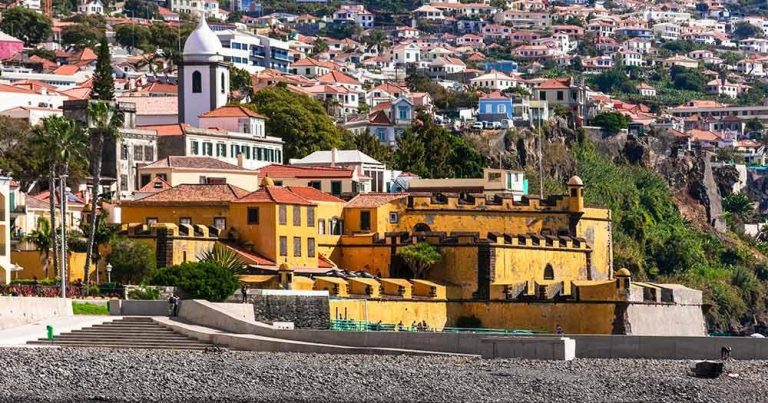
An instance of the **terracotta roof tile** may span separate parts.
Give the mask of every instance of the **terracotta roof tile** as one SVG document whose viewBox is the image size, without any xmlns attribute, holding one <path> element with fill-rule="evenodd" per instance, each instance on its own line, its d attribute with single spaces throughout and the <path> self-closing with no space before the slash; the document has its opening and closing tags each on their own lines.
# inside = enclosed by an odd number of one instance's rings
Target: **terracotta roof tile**
<svg viewBox="0 0 768 403">
<path fill-rule="evenodd" d="M 314 205 L 310 201 L 291 191 L 290 189 L 277 186 L 265 186 L 238 199 L 237 202 L 249 203 L 270 202 L 280 204 L 309 205 Z"/>
<path fill-rule="evenodd" d="M 229 184 L 182 184 L 167 190 L 159 192 L 136 201 L 125 202 L 126 205 L 138 204 L 136 205 L 159 203 L 205 203 L 226 202 L 233 201 L 248 194 L 246 190 L 240 188 Z"/>
<path fill-rule="evenodd" d="M 311 187 L 288 186 L 287 189 L 297 195 L 307 200 L 317 202 L 331 202 L 344 203 L 344 200 L 338 198 L 334 196 Z"/>
<path fill-rule="evenodd" d="M 245 168 L 209 157 L 181 156 L 169 156 L 142 167 L 145 168 L 181 168 L 204 169 L 250 171 Z"/>
<path fill-rule="evenodd" d="M 139 193 L 156 193 L 173 188 L 167 181 L 158 176 L 157 176 L 148 183 L 145 186 L 138 190 Z"/>
<path fill-rule="evenodd" d="M 346 203 L 345 207 L 350 208 L 374 208 L 382 206 L 393 201 L 407 197 L 409 194 L 401 193 L 362 193 L 357 195 L 348 202 Z"/>
<path fill-rule="evenodd" d="M 227 105 L 202 114 L 200 117 L 212 118 L 243 117 L 248 117 L 265 119 L 264 115 L 261 115 L 256 112 L 242 106 L 238 105 Z"/>
</svg>

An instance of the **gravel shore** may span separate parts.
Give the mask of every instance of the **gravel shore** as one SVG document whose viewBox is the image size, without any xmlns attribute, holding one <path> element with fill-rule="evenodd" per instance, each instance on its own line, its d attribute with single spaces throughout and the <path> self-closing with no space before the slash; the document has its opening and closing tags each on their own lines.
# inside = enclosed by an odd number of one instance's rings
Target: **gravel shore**
<svg viewBox="0 0 768 403">
<path fill-rule="evenodd" d="M 690 363 L 686 361 L 578 359 L 570 362 L 514 360 L 484 360 L 479 358 L 292 354 L 239 352 L 211 353 L 176 351 L 22 348 L 0 349 L 0 401 L 16 402 L 23 401 L 255 401 L 350 402 L 367 401 L 390 402 L 407 401 L 458 402 L 513 401 L 542 402 L 657 402 L 688 401 L 711 402 L 755 402 L 768 400 L 768 361 L 734 361 L 727 363 L 726 372 L 738 374 L 738 378 L 724 375 L 714 380 L 694 378 L 687 374 Z"/>
</svg>

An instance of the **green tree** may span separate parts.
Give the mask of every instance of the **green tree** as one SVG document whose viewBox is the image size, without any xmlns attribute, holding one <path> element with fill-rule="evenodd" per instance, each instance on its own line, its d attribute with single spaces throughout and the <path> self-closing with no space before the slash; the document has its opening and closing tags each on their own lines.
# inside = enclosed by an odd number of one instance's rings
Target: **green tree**
<svg viewBox="0 0 768 403">
<path fill-rule="evenodd" d="M 323 39 L 319 37 L 315 40 L 314 45 L 312 52 L 313 55 L 318 54 L 325 52 L 329 50 L 329 46 L 326 40 Z"/>
<path fill-rule="evenodd" d="M 736 23 L 732 34 L 735 39 L 740 40 L 751 38 L 760 38 L 764 37 L 764 33 L 761 28 L 750 23 L 745 21 L 741 21 Z"/>
<path fill-rule="evenodd" d="M 52 25 L 51 20 L 40 13 L 33 10 L 22 7 L 15 7 L 3 12 L 2 19 L 0 22 L 0 31 L 16 37 L 24 41 L 25 45 L 31 47 L 47 39 L 52 34 Z"/>
<path fill-rule="evenodd" d="M 120 24 L 115 29 L 115 40 L 122 46 L 130 50 L 135 48 L 140 49 L 145 52 L 151 52 L 155 50 L 156 46 L 152 37 L 152 32 L 150 28 L 143 25 L 129 24 Z"/>
<path fill-rule="evenodd" d="M 159 18 L 158 10 L 158 6 L 154 1 L 140 0 L 127 0 L 124 2 L 123 9 L 127 16 L 134 18 L 156 19 Z"/>
<path fill-rule="evenodd" d="M 428 171 L 425 162 L 426 151 L 424 145 L 412 128 L 407 128 L 397 141 L 397 148 L 394 153 L 393 159 L 395 168 L 403 171 L 412 173 L 421 176 L 428 176 Z"/>
<path fill-rule="evenodd" d="M 114 82 L 109 45 L 107 42 L 106 37 L 102 37 L 98 50 L 96 68 L 93 77 L 93 86 L 91 99 L 105 101 L 114 101 Z"/>
<path fill-rule="evenodd" d="M 626 75 L 620 69 L 612 69 L 593 77 L 595 78 L 590 79 L 590 83 L 595 86 L 601 91 L 607 93 L 619 90 L 628 79 Z"/>
<path fill-rule="evenodd" d="M 0 169 L 11 175 L 17 180 L 21 180 L 24 186 L 31 181 L 39 180 L 41 175 L 40 170 L 45 174 L 47 173 L 47 167 L 36 158 L 33 157 L 35 152 L 33 142 L 32 129 L 26 121 L 6 116 L 0 116 Z"/>
<path fill-rule="evenodd" d="M 122 117 L 113 104 L 101 101 L 97 101 L 89 103 L 87 111 L 91 136 L 91 151 L 90 155 L 91 159 L 90 163 L 93 180 L 93 188 L 91 202 L 91 211 L 93 215 L 88 233 L 88 245 L 87 256 L 84 266 L 84 281 L 89 282 L 90 280 L 89 276 L 90 264 L 94 256 L 93 252 L 96 242 L 97 229 L 99 222 L 97 214 L 98 201 L 100 197 L 100 188 L 102 175 L 103 149 L 105 140 L 119 138 L 119 129 L 122 125 Z"/>
<path fill-rule="evenodd" d="M 126 238 L 116 238 L 111 244 L 111 252 L 108 259 L 108 263 L 112 265 L 112 280 L 118 282 L 126 284 L 136 284 L 141 282 L 150 272 L 156 268 L 156 262 L 153 250 L 147 244 Z"/>
<path fill-rule="evenodd" d="M 205 252 L 199 257 L 199 261 L 205 263 L 210 263 L 228 270 L 235 274 L 247 274 L 247 269 L 246 265 L 243 261 L 233 250 L 216 244 L 211 250 Z"/>
<path fill-rule="evenodd" d="M 451 167 L 452 177 L 467 178 L 480 178 L 483 174 L 483 170 L 487 165 L 486 159 L 472 142 L 466 138 L 467 137 L 450 135 L 451 148 L 451 152 L 449 160 L 449 164 Z"/>
<path fill-rule="evenodd" d="M 214 302 L 222 302 L 232 295 L 239 288 L 240 284 L 234 273 L 226 268 L 217 265 L 213 263 L 199 262 L 188 262 L 180 265 L 157 269 L 152 272 L 146 280 L 147 284 L 165 286 L 175 286 L 180 288 L 192 298 L 197 299 L 203 299 Z"/>
<path fill-rule="evenodd" d="M 703 92 L 706 87 L 707 79 L 703 74 L 703 73 L 696 69 L 690 69 L 679 66 L 673 66 L 670 70 L 670 75 L 672 78 L 673 84 L 676 89 L 683 90 L 687 90 L 699 92 Z"/>
<path fill-rule="evenodd" d="M 62 43 L 66 45 L 71 45 L 78 48 L 91 47 L 95 47 L 102 39 L 106 39 L 104 33 L 100 28 L 83 24 L 75 24 L 65 27 L 62 31 Z"/>
<path fill-rule="evenodd" d="M 32 148 L 33 159 L 46 169 L 45 173 L 48 183 L 48 187 L 51 194 L 49 198 L 49 206 L 50 224 L 52 228 L 56 228 L 55 206 L 57 190 L 54 182 L 59 175 L 69 175 L 74 172 L 70 182 L 79 182 L 87 164 L 87 157 L 88 139 L 84 132 L 78 129 L 72 121 L 64 117 L 53 116 L 44 119 L 33 129 Z M 58 274 L 59 260 L 58 249 L 54 248 L 54 272 Z M 57 243 L 57 231 L 50 231 L 52 245 Z"/>
<path fill-rule="evenodd" d="M 427 273 L 431 267 L 442 259 L 442 255 L 439 249 L 426 242 L 421 242 L 417 244 L 405 246 L 400 248 L 397 253 L 411 270 L 415 279 L 422 279 L 426 277 Z"/>
<path fill-rule="evenodd" d="M 423 112 L 419 112 L 414 121 L 414 129 L 418 137 L 424 145 L 424 149 L 430 151 L 424 156 L 429 178 L 443 178 L 452 176 L 452 170 L 449 161 L 451 154 L 451 134 L 443 127 L 437 124 L 432 116 Z"/>
<path fill-rule="evenodd" d="M 26 239 L 33 244 L 41 254 L 41 261 L 46 278 L 49 278 L 50 255 L 51 249 L 57 249 L 52 247 L 55 243 L 55 236 L 52 236 L 51 225 L 49 221 L 45 218 L 41 216 L 38 220 L 36 229 L 32 230 Z"/>
<path fill-rule="evenodd" d="M 353 136 L 353 142 L 352 146 L 356 149 L 377 160 L 383 163 L 388 164 L 392 161 L 392 153 L 389 147 L 381 143 L 377 137 L 367 132 L 366 132 Z"/>
<path fill-rule="evenodd" d="M 267 117 L 266 128 L 270 135 L 280 137 L 284 142 L 284 161 L 294 158 L 301 158 L 315 151 L 337 148 L 342 145 L 342 137 L 341 132 L 326 113 L 323 104 L 317 100 L 301 94 L 296 94 L 282 87 L 270 87 L 257 92 L 253 97 L 251 107 Z"/>
<path fill-rule="evenodd" d="M 746 218 L 750 214 L 754 212 L 754 208 L 752 202 L 746 194 L 742 193 L 733 193 L 723 198 L 722 205 L 724 210 L 742 219 Z"/>
<path fill-rule="evenodd" d="M 748 120 L 745 125 L 745 130 L 748 132 L 762 132 L 765 128 L 761 121 L 756 118 L 755 118 Z"/>
<path fill-rule="evenodd" d="M 251 74 L 246 70 L 242 69 L 232 66 L 230 69 L 230 90 L 239 92 L 243 95 L 249 95 L 251 91 Z"/>
<path fill-rule="evenodd" d="M 595 116 L 592 121 L 592 124 L 602 128 L 613 134 L 618 133 L 622 129 L 626 129 L 630 121 L 628 117 L 618 112 L 604 112 Z"/>
</svg>

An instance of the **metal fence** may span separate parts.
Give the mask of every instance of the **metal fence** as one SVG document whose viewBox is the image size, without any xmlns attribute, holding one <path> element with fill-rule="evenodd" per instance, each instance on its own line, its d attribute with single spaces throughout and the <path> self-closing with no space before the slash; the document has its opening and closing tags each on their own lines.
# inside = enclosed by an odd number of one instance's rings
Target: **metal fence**
<svg viewBox="0 0 768 403">
<path fill-rule="evenodd" d="M 456 333 L 473 333 L 492 334 L 515 335 L 524 335 L 543 334 L 548 333 L 543 331 L 518 329 L 502 329 L 445 327 L 441 329 L 434 329 L 427 327 L 426 328 L 419 326 L 395 324 L 373 323 L 366 321 L 344 320 L 330 320 L 330 329 L 337 331 L 394 331 L 417 332 L 433 332 Z"/>
</svg>

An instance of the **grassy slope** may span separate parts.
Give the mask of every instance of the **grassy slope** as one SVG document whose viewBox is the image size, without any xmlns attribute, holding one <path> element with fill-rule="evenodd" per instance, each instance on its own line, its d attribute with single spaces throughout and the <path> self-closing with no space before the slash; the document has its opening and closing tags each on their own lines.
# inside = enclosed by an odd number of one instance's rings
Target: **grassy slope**
<svg viewBox="0 0 768 403">
<path fill-rule="evenodd" d="M 641 167 L 615 164 L 601 156 L 590 144 L 575 147 L 572 151 L 578 163 L 578 171 L 585 184 L 585 196 L 587 204 L 611 208 L 614 217 L 615 268 L 628 267 L 637 278 L 660 282 L 679 282 L 704 291 L 705 302 L 713 305 L 707 316 L 710 327 L 715 330 L 726 330 L 729 324 L 750 317 L 753 312 L 762 312 L 764 308 L 763 297 L 766 285 L 763 277 L 755 274 L 765 274 L 765 263 L 747 245 L 736 238 L 724 239 L 694 226 L 682 217 L 664 180 L 652 171 Z"/>
</svg>

